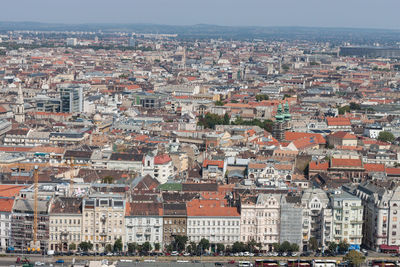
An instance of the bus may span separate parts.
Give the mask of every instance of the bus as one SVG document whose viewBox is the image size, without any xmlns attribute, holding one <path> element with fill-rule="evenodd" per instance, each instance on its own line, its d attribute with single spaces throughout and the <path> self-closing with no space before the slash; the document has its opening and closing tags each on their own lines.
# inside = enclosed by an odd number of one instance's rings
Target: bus
<svg viewBox="0 0 400 267">
<path fill-rule="evenodd" d="M 313 263 L 313 267 L 336 267 L 337 265 L 337 264 L 336 260 L 322 259 L 317 259 L 319 260 L 314 260 Z"/>
<path fill-rule="evenodd" d="M 279 267 L 280 265 L 280 264 L 278 260 L 266 259 L 256 259 L 255 262 L 255 267 Z"/>
<path fill-rule="evenodd" d="M 398 265 L 397 261 L 393 260 L 374 260 L 371 262 L 371 266 L 374 267 L 394 267 L 398 266 Z"/>
<path fill-rule="evenodd" d="M 290 267 L 312 267 L 312 261 L 310 260 L 291 259 L 288 259 L 287 262 L 287 266 Z"/>
</svg>

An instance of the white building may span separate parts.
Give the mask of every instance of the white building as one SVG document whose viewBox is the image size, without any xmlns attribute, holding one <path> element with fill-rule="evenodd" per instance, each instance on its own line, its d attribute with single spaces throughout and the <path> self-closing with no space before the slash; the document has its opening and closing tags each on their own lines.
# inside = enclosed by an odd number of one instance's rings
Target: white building
<svg viewBox="0 0 400 267">
<path fill-rule="evenodd" d="M 332 226 L 332 210 L 329 206 L 329 199 L 326 192 L 321 189 L 314 188 L 305 190 L 303 194 L 301 199 L 303 210 L 303 250 L 309 250 L 310 246 L 309 242 L 311 238 L 315 238 L 317 241 L 320 248 L 326 247 L 331 240 Z"/>
<path fill-rule="evenodd" d="M 0 200 L 0 250 L 4 252 L 8 248 L 10 244 L 11 226 L 11 214 L 14 202 L 14 200 L 10 198 L 3 198 L 1 199 Z"/>
<path fill-rule="evenodd" d="M 154 250 L 156 242 L 158 243 L 162 249 L 162 243 L 163 229 L 162 231 L 163 221 L 162 212 L 163 208 L 161 203 L 127 203 L 125 218 L 126 227 L 125 232 L 126 236 L 124 245 L 126 250 L 128 244 L 135 242 L 138 244 L 142 244 L 149 241 Z"/>
<path fill-rule="evenodd" d="M 228 207 L 225 199 L 216 200 L 218 199 L 207 199 L 205 200 L 195 199 L 187 203 L 187 234 L 189 241 L 198 243 L 203 238 L 209 240 L 211 244 L 215 244 L 219 243 L 230 246 L 235 242 L 240 241 L 240 215 L 236 207 Z"/>
<path fill-rule="evenodd" d="M 174 168 L 172 160 L 169 155 L 165 154 L 161 154 L 154 156 L 151 155 L 151 154 L 147 154 L 149 155 L 146 155 L 143 161 L 143 167 L 142 176 L 149 175 L 156 179 L 157 179 L 160 184 L 163 184 L 167 182 L 170 177 L 171 179 L 174 175 Z"/>
<path fill-rule="evenodd" d="M 267 251 L 272 251 L 272 243 L 279 243 L 280 221 L 280 210 L 281 194 L 260 194 L 257 198 L 251 197 L 244 199 L 241 204 L 241 239 L 240 241 L 245 243 L 252 240 L 262 244 L 262 250 Z"/>
<path fill-rule="evenodd" d="M 333 212 L 333 224 L 332 231 L 333 229 L 332 239 L 337 243 L 342 241 L 346 241 L 350 244 L 351 248 L 359 249 L 362 241 L 363 211 L 363 207 L 361 201 L 361 199 L 348 193 L 344 191 L 334 191 L 330 196 L 331 204 Z"/>
</svg>

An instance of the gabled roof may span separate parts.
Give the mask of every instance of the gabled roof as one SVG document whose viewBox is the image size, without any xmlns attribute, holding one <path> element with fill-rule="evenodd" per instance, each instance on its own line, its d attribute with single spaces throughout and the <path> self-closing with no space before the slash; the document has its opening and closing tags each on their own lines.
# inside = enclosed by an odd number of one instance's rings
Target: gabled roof
<svg viewBox="0 0 400 267">
<path fill-rule="evenodd" d="M 241 217 L 236 207 L 229 207 L 225 206 L 226 204 L 224 200 L 210 200 L 208 199 L 206 200 L 195 199 L 187 203 L 187 216 L 208 217 Z"/>
<path fill-rule="evenodd" d="M 368 163 L 364 164 L 364 167 L 367 172 L 385 172 L 385 165 L 383 164 L 379 164 Z"/>
<path fill-rule="evenodd" d="M 293 141 L 299 139 L 307 137 L 308 138 L 313 138 L 315 143 L 322 144 L 326 144 L 326 140 L 325 139 L 321 134 L 314 133 L 296 132 L 292 132 L 289 131 L 285 132 L 285 140 L 289 141 Z"/>
<path fill-rule="evenodd" d="M 331 161 L 331 167 L 362 167 L 362 161 L 359 159 L 346 159 L 336 158 L 332 158 Z"/>
<path fill-rule="evenodd" d="M 203 161 L 203 168 L 207 168 L 209 166 L 207 165 L 217 166 L 222 169 L 224 166 L 224 161 L 214 160 L 209 160 L 207 159 Z"/>
<path fill-rule="evenodd" d="M 154 159 L 154 164 L 159 165 L 165 164 L 171 161 L 171 159 L 169 155 L 165 154 L 161 155 L 157 155 Z"/>
<path fill-rule="evenodd" d="M 311 162 L 310 162 L 309 166 L 309 170 L 322 170 L 327 171 L 329 167 L 329 162 L 321 162 L 323 163 L 319 162 L 313 161 Z"/>
<path fill-rule="evenodd" d="M 14 199 L 10 198 L 1 198 L 0 201 L 0 212 L 12 212 L 13 205 L 14 203 Z"/>
<path fill-rule="evenodd" d="M 342 131 L 338 131 L 338 132 L 333 133 L 328 136 L 331 136 L 341 139 L 353 140 L 357 140 L 357 137 L 354 135 L 347 132 Z"/>
<path fill-rule="evenodd" d="M 349 118 L 341 117 L 328 117 L 327 119 L 326 117 L 327 125 L 330 126 L 351 126 L 351 123 Z"/>
</svg>

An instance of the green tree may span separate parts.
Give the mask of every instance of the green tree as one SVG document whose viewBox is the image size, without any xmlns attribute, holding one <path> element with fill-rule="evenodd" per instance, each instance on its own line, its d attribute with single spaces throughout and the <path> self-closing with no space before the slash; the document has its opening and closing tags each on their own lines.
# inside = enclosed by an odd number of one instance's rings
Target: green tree
<svg viewBox="0 0 400 267">
<path fill-rule="evenodd" d="M 225 125 L 229 125 L 230 123 L 230 117 L 226 112 L 224 115 L 223 124 Z"/>
<path fill-rule="evenodd" d="M 173 248 L 178 251 L 183 251 L 185 249 L 187 241 L 188 241 L 188 237 L 187 236 L 178 235 L 174 236 L 173 247 Z"/>
<path fill-rule="evenodd" d="M 379 133 L 378 140 L 380 141 L 392 143 L 395 139 L 394 135 L 391 132 L 387 131 L 382 131 Z"/>
<path fill-rule="evenodd" d="M 223 102 L 219 100 L 214 102 L 215 106 L 224 106 L 224 102 Z"/>
<path fill-rule="evenodd" d="M 295 243 L 291 243 L 290 246 L 290 247 L 289 251 L 292 252 L 297 252 L 301 249 L 299 249 L 299 245 Z"/>
<path fill-rule="evenodd" d="M 315 237 L 311 237 L 309 241 L 310 247 L 310 248 L 312 251 L 316 251 L 318 248 L 318 242 L 316 238 Z"/>
<path fill-rule="evenodd" d="M 143 243 L 141 250 L 142 252 L 146 252 L 146 253 L 152 250 L 152 244 L 151 246 L 150 242 L 146 241 L 147 242 Z"/>
<path fill-rule="evenodd" d="M 122 251 L 123 245 L 121 238 L 117 239 L 114 243 L 114 246 L 113 247 L 114 251 Z"/>
<path fill-rule="evenodd" d="M 290 98 L 292 96 L 288 94 L 284 94 L 283 99 L 284 101 L 286 98 Z"/>
<path fill-rule="evenodd" d="M 111 244 L 107 244 L 105 247 L 105 251 L 108 252 L 112 252 L 113 250 L 113 246 Z"/>
<path fill-rule="evenodd" d="M 343 258 L 344 261 L 348 261 L 350 264 L 350 266 L 355 266 L 353 267 L 360 266 L 365 261 L 365 257 L 359 252 L 355 250 L 352 250 L 348 252 Z"/>
<path fill-rule="evenodd" d="M 348 105 L 341 107 L 338 108 L 338 113 L 341 115 L 346 114 L 344 113 L 350 112 L 350 106 Z"/>
<path fill-rule="evenodd" d="M 347 241 L 341 241 L 340 243 L 339 241 L 338 248 L 339 252 L 343 253 L 348 251 L 349 247 L 349 243 L 348 245 Z"/>
<path fill-rule="evenodd" d="M 69 243 L 69 250 L 76 250 L 76 244 L 75 243 L 71 243 L 70 245 Z"/>
<path fill-rule="evenodd" d="M 129 253 L 133 253 L 136 252 L 138 246 L 136 242 L 132 242 L 134 243 L 128 243 L 127 248 L 128 246 L 128 251 Z"/>
<path fill-rule="evenodd" d="M 232 246 L 232 251 L 233 253 L 242 252 L 246 250 L 245 248 L 246 248 L 245 244 L 241 242 L 235 242 Z"/>
<path fill-rule="evenodd" d="M 272 246 L 274 251 L 280 251 L 280 244 L 278 243 L 273 243 Z"/>
<path fill-rule="evenodd" d="M 282 68 L 284 71 L 288 71 L 290 67 L 289 65 L 285 64 L 283 66 L 282 64 Z"/>
<path fill-rule="evenodd" d="M 154 247 L 155 251 L 159 251 L 160 249 L 160 243 L 154 243 Z"/>
<path fill-rule="evenodd" d="M 256 100 L 259 102 L 265 100 L 269 100 L 269 96 L 265 94 L 260 94 L 256 95 Z"/>
<path fill-rule="evenodd" d="M 114 178 L 111 176 L 107 176 L 102 179 L 102 183 L 108 184 L 112 184 L 114 182 Z"/>
<path fill-rule="evenodd" d="M 218 243 L 216 245 L 217 252 L 222 252 L 226 249 L 225 248 L 224 244 Z"/>
<path fill-rule="evenodd" d="M 280 244 L 279 251 L 282 252 L 289 252 L 291 249 L 291 245 L 288 241 L 284 241 L 284 242 Z"/>
<path fill-rule="evenodd" d="M 206 251 L 210 248 L 210 244 L 209 240 L 208 240 L 204 238 L 202 238 L 199 243 L 198 245 L 201 250 L 202 251 Z"/>
<path fill-rule="evenodd" d="M 248 251 L 253 252 L 255 251 L 255 246 L 256 248 L 257 242 L 253 239 L 252 239 L 248 241 L 246 245 Z"/>
<path fill-rule="evenodd" d="M 350 110 L 361 110 L 361 106 L 358 104 L 354 102 L 350 102 L 350 106 L 349 104 Z"/>
<path fill-rule="evenodd" d="M 329 251 L 333 253 L 334 251 L 335 253 L 338 245 L 334 242 L 330 242 L 328 246 Z"/>
<path fill-rule="evenodd" d="M 83 241 L 85 242 L 81 242 L 78 246 L 82 251 L 88 251 L 92 249 L 93 248 L 93 244 L 89 241 L 90 242 Z"/>
</svg>

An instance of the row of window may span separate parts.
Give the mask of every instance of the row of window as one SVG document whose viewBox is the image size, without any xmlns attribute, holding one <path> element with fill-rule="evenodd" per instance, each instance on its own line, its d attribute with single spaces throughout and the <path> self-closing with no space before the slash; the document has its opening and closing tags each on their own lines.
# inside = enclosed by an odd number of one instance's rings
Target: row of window
<svg viewBox="0 0 400 267">
<path fill-rule="evenodd" d="M 191 221 L 193 220 L 188 220 L 188 225 L 191 226 L 201 226 L 199 225 L 208 226 L 239 226 L 239 221 L 229 221 L 221 220 L 223 221 L 217 220 L 211 220 L 213 221 L 207 220 L 208 221 L 203 220 Z"/>
</svg>

